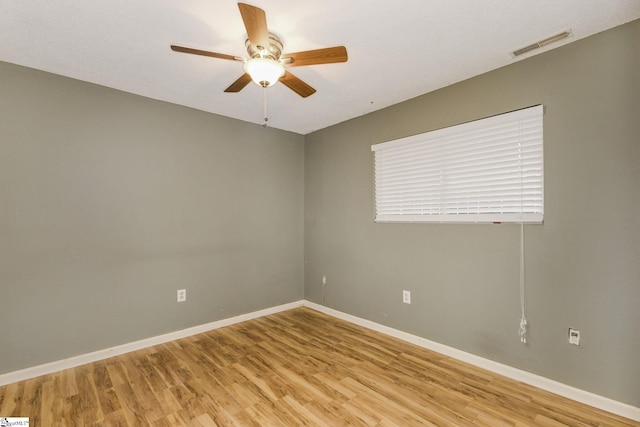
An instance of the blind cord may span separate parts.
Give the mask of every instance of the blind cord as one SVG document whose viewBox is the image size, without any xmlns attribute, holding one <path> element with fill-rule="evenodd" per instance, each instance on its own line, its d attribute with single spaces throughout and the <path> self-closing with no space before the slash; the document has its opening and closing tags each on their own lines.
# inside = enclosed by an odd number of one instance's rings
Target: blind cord
<svg viewBox="0 0 640 427">
<path fill-rule="evenodd" d="M 527 333 L 527 322 L 525 312 L 525 281 L 524 248 L 524 223 L 521 223 L 520 236 L 520 294 L 521 312 L 521 316 L 519 330 L 520 342 L 527 344 L 527 339 L 526 337 Z"/>
</svg>

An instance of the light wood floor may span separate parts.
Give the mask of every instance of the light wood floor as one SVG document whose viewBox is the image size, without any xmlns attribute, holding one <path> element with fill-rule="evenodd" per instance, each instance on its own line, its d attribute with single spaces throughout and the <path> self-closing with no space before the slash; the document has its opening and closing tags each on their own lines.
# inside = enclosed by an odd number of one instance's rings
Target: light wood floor
<svg viewBox="0 0 640 427">
<path fill-rule="evenodd" d="M 473 425 L 496 426 L 636 426 L 640 424 L 589 407 L 505 378 L 406 343 L 333 318 L 306 308 L 298 308 L 87 365 L 0 387 L 0 416 L 30 416 L 32 426 L 246 426 L 352 425 L 356 426 Z"/>
</svg>

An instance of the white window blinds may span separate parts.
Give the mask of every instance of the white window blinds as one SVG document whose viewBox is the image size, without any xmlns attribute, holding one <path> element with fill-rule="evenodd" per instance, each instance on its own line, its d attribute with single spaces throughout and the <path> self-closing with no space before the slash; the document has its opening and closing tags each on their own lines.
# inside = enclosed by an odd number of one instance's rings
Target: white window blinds
<svg viewBox="0 0 640 427">
<path fill-rule="evenodd" d="M 426 133 L 374 145 L 370 148 L 374 153 L 376 222 L 442 222 L 465 223 L 492 222 L 543 223 L 543 105 L 532 107 Z"/>
</svg>

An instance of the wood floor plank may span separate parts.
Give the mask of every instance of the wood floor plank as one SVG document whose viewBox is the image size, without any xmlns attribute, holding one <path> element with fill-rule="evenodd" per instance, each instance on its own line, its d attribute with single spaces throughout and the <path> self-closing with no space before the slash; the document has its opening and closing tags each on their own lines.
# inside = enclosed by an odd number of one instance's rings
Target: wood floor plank
<svg viewBox="0 0 640 427">
<path fill-rule="evenodd" d="M 54 425 L 54 418 L 53 414 L 55 410 L 56 414 L 60 411 L 60 407 L 63 399 L 55 397 L 53 389 L 53 381 L 45 381 L 42 387 L 42 403 L 38 412 L 42 425 L 47 425 L 49 426 Z M 31 414 L 27 415 L 20 415 L 20 412 L 16 411 L 14 416 L 31 416 Z"/>
<path fill-rule="evenodd" d="M 19 408 L 17 408 L 16 401 L 19 397 L 18 388 L 20 387 L 24 387 L 24 384 L 20 383 L 13 383 L 1 388 L 3 389 L 0 394 L 2 397 L 2 401 L 0 405 L 0 413 L 5 414 L 20 413 Z"/>
<path fill-rule="evenodd" d="M 639 423 L 586 406 L 399 340 L 305 308 L 300 308 L 256 319 L 67 370 L 0 387 L 0 416 L 28 416 L 33 426 L 43 427 L 54 426 L 168 426 L 349 426 L 602 426 L 639 427 Z"/>
</svg>

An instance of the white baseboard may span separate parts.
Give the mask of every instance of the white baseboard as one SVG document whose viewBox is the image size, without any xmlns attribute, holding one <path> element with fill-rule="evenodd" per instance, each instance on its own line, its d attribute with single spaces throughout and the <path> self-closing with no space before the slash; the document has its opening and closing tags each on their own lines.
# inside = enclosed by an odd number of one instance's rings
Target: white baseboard
<svg viewBox="0 0 640 427">
<path fill-rule="evenodd" d="M 539 388 L 587 405 L 640 422 L 640 408 L 620 402 L 549 379 L 535 374 L 487 359 L 414 335 L 354 316 L 305 300 L 302 305 L 326 314 L 402 340 L 439 353 L 504 376 Z"/>
<path fill-rule="evenodd" d="M 277 306 L 197 326 L 174 332 L 129 343 L 110 348 L 68 358 L 0 375 L 0 386 L 24 380 L 102 360 L 115 356 L 142 349 L 190 336 L 249 320 L 303 306 L 303 300 Z"/>
<path fill-rule="evenodd" d="M 245 321 L 304 306 L 332 316 L 405 341 L 456 359 L 504 376 L 568 398 L 636 421 L 640 421 L 640 408 L 633 406 L 563 384 L 553 380 L 496 362 L 405 332 L 345 313 L 305 300 L 298 301 L 229 318 L 138 341 L 28 368 L 0 375 L 0 386 L 28 379 L 93 362 L 205 332 Z"/>
</svg>

